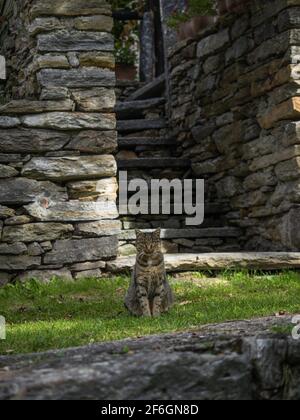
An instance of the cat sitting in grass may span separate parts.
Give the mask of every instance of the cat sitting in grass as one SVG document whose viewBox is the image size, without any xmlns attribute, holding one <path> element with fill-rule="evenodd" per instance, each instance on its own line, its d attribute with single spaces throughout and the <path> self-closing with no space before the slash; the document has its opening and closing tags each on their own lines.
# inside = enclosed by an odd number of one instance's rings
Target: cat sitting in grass
<svg viewBox="0 0 300 420">
<path fill-rule="evenodd" d="M 137 252 L 137 258 L 135 267 L 133 272 L 131 284 L 126 296 L 125 305 L 131 314 L 135 316 L 153 317 L 157 317 L 166 312 L 170 309 L 173 303 L 173 293 L 167 279 L 164 260 L 164 256 L 162 252 L 160 235 L 162 231 L 159 229 L 151 233 L 144 233 L 138 230 L 136 232 L 137 240 L 136 244 Z"/>
</svg>

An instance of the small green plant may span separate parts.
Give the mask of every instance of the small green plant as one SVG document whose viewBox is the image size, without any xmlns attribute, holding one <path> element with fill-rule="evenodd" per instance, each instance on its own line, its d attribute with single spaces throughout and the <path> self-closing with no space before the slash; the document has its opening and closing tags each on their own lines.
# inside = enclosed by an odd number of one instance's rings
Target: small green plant
<svg viewBox="0 0 300 420">
<path fill-rule="evenodd" d="M 133 66 L 137 64 L 137 53 L 138 33 L 139 25 L 137 21 L 115 21 L 114 29 L 113 33 L 115 38 L 115 51 L 116 63 L 119 64 Z M 142 12 L 144 7 L 144 2 L 136 0 L 111 0 L 113 11 L 124 10 L 137 11 Z"/>
<path fill-rule="evenodd" d="M 215 0 L 187 0 L 186 5 L 183 11 L 179 11 L 175 9 L 172 14 L 168 21 L 168 26 L 172 28 L 177 29 L 180 24 L 188 21 L 192 18 L 196 16 L 211 15 L 216 15 L 216 4 Z"/>
<path fill-rule="evenodd" d="M 131 39 L 127 39 L 129 40 L 116 40 L 115 46 L 116 50 L 115 52 L 116 62 L 117 64 L 121 64 L 133 66 L 136 64 L 137 56 L 136 52 L 132 49 L 132 43 Z"/>
</svg>

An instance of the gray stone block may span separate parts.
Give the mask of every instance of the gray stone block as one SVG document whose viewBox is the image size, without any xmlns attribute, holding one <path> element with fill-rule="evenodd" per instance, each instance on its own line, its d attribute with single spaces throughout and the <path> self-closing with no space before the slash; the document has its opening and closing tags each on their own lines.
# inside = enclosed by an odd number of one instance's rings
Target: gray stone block
<svg viewBox="0 0 300 420">
<path fill-rule="evenodd" d="M 76 180 L 95 179 L 105 177 L 112 177 L 116 175 L 116 162 L 113 156 L 109 155 L 99 155 L 95 156 L 74 156 L 55 158 L 34 157 L 24 167 L 22 171 L 22 175 L 29 178 L 33 178 L 39 180 L 52 180 L 62 182 Z"/>
<path fill-rule="evenodd" d="M 75 31 L 61 30 L 61 31 L 52 32 L 48 34 L 44 34 L 38 35 L 38 42 L 37 47 L 38 51 L 43 53 L 48 52 L 52 52 L 89 51 L 114 51 L 114 39 L 112 34 L 104 32 Z"/>
<path fill-rule="evenodd" d="M 75 263 L 89 261 L 95 261 L 104 258 L 111 258 L 117 256 L 118 245 L 118 241 L 117 237 L 111 236 L 113 237 L 94 239 L 68 240 L 56 242 L 52 251 L 45 256 L 45 264 Z"/>
</svg>

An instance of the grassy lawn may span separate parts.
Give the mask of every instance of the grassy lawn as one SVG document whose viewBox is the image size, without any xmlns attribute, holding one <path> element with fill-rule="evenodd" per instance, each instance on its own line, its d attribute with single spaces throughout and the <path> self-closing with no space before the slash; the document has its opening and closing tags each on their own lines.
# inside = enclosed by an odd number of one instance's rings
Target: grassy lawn
<svg viewBox="0 0 300 420">
<path fill-rule="evenodd" d="M 89 279 L 72 283 L 64 283 L 57 280 L 48 285 L 41 285 L 33 281 L 24 285 L 7 286 L 0 290 L 0 314 L 7 319 L 7 341 L 0 341 L 0 354 L 9 354 L 35 352 L 84 345 L 96 342 L 107 341 L 159 333 L 181 331 L 195 328 L 204 324 L 271 315 L 281 311 L 288 313 L 300 313 L 300 273 L 290 272 L 262 276 L 246 273 L 225 273 L 216 280 L 208 278 L 198 273 L 171 280 L 176 296 L 176 304 L 170 313 L 158 319 L 139 319 L 130 317 L 122 305 L 129 279 L 125 278 L 101 279 Z"/>
</svg>

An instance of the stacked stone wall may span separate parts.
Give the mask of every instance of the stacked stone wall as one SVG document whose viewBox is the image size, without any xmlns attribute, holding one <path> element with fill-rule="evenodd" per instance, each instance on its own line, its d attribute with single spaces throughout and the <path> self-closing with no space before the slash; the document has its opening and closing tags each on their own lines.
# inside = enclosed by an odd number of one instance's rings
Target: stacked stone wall
<svg viewBox="0 0 300 420">
<path fill-rule="evenodd" d="M 105 269 L 106 261 L 117 256 L 118 236 L 121 228 L 116 204 L 117 192 L 117 167 L 114 155 L 117 148 L 116 124 L 114 111 L 115 101 L 114 41 L 111 33 L 113 24 L 110 5 L 104 0 L 32 0 L 22 2 L 22 9 L 11 15 L 2 45 L 1 54 L 6 55 L 8 62 L 7 80 L 4 88 L 10 100 L 6 100 L 0 111 L 0 283 L 4 284 L 16 278 L 38 277 L 46 280 L 55 275 L 67 278 L 98 275 Z M 28 36 L 19 43 L 22 36 L 22 26 Z M 26 59 L 19 53 L 26 50 Z M 21 20 L 21 27 L 15 24 Z"/>
<path fill-rule="evenodd" d="M 299 120 L 300 114 L 300 8 L 298 0 L 274 0 L 258 1 L 252 0 L 240 15 L 228 15 L 220 19 L 217 25 L 201 33 L 197 39 L 185 41 L 175 46 L 170 53 L 171 125 L 174 129 L 179 155 L 192 160 L 193 176 L 206 179 L 206 204 L 212 203 L 222 210 L 222 223 L 224 227 L 239 227 L 243 231 L 236 241 L 239 249 L 269 251 L 298 250 L 300 246 L 300 124 Z"/>
</svg>

